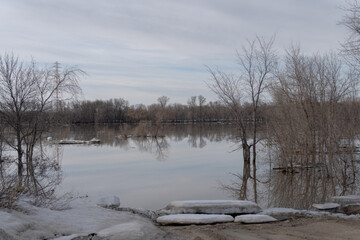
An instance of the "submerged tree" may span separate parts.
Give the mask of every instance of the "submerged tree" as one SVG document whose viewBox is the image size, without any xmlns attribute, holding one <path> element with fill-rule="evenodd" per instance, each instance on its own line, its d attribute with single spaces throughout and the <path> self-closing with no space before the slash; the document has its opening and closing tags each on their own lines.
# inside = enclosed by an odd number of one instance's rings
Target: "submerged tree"
<svg viewBox="0 0 360 240">
<path fill-rule="evenodd" d="M 224 104 L 231 109 L 233 117 L 238 127 L 243 153 L 243 158 L 245 162 L 250 163 L 252 159 L 253 167 L 254 189 L 256 193 L 256 161 L 257 153 L 256 146 L 258 142 L 258 112 L 264 92 L 269 83 L 273 72 L 275 72 L 277 63 L 277 57 L 273 49 L 274 37 L 270 38 L 268 41 L 258 36 L 256 40 L 248 41 L 247 45 L 243 47 L 241 52 L 238 52 L 239 75 L 230 74 L 219 70 L 208 69 L 212 77 L 212 82 L 209 86 L 211 90 L 215 93 L 222 102 Z M 249 100 L 251 107 L 251 112 L 249 117 L 243 105 Z M 250 134 L 249 121 L 250 120 L 252 130 Z M 255 201 L 258 200 L 255 193 Z M 251 142 L 248 141 L 251 137 Z"/>
<path fill-rule="evenodd" d="M 318 177 L 322 176 L 331 179 L 332 193 L 336 194 L 337 173 L 340 169 L 344 169 L 343 175 L 348 175 L 356 170 L 354 166 L 354 157 L 351 153 L 358 130 L 354 126 L 353 119 L 358 118 L 353 110 L 349 101 L 356 91 L 357 83 L 355 76 L 349 69 L 344 67 L 338 56 L 334 53 L 309 56 L 302 54 L 299 48 L 293 47 L 287 51 L 287 55 L 284 62 L 284 66 L 277 74 L 277 84 L 273 86 L 274 108 L 272 112 L 271 130 L 273 131 L 271 135 L 272 145 L 278 148 L 277 164 L 288 171 L 295 172 L 295 168 L 303 167 L 310 168 L 321 168 L 325 170 L 318 173 Z M 346 179 L 345 186 L 350 182 Z"/>
<path fill-rule="evenodd" d="M 32 192 L 36 195 L 44 193 L 44 188 L 36 178 L 36 168 L 41 169 L 41 164 L 47 159 L 42 154 L 40 150 L 36 151 L 39 142 L 45 130 L 47 130 L 52 117 L 54 114 L 58 99 L 57 93 L 61 92 L 64 98 L 73 97 L 81 91 L 78 82 L 80 75 L 84 73 L 82 70 L 72 67 L 68 68 L 63 68 L 60 73 L 52 68 L 40 67 L 34 60 L 27 64 L 11 54 L 5 54 L 0 57 L 0 120 L 11 132 L 4 137 L 5 144 L 16 152 L 17 180 L 17 192 L 28 191 Z"/>
</svg>

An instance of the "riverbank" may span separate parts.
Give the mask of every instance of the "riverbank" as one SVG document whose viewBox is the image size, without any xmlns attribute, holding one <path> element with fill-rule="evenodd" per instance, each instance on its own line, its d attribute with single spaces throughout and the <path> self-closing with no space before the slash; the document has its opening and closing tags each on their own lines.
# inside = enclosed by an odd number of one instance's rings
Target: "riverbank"
<svg viewBox="0 0 360 240">
<path fill-rule="evenodd" d="M 307 211 L 296 212 L 290 209 L 265 210 L 265 212 L 279 213 L 286 211 L 291 214 L 276 223 L 254 224 L 228 223 L 208 225 L 168 226 L 160 226 L 147 217 L 123 211 L 103 208 L 85 198 L 72 201 L 68 205 L 60 204 L 58 209 L 43 208 L 35 207 L 25 201 L 20 202 L 16 210 L 0 209 L 0 239 L 8 240 L 37 239 L 76 240 L 90 239 L 95 240 L 108 239 L 164 239 L 173 240 L 230 239 L 245 239 L 249 240 L 282 239 L 298 240 L 303 239 L 321 239 L 338 240 L 347 239 L 354 240 L 360 237 L 360 215 L 347 216 L 343 214 L 333 214 L 321 212 Z"/>
<path fill-rule="evenodd" d="M 328 216 L 319 216 L 317 217 L 311 217 L 293 218 L 285 221 L 263 224 L 247 224 L 231 223 L 211 225 L 170 226 L 160 227 L 160 229 L 166 232 L 169 239 L 214 240 L 237 240 L 241 239 L 252 240 L 301 240 L 305 239 L 312 240 L 345 240 L 358 240 L 360 235 L 360 220 L 350 219 L 346 219 Z"/>
<path fill-rule="evenodd" d="M 84 199 L 76 199 L 70 202 L 62 203 L 47 207 L 36 207 L 24 201 L 19 202 L 15 209 L 0 209 L 0 239 L 12 240 L 39 239 L 45 239 L 68 240 L 85 238 L 89 240 L 89 236 L 98 236 L 102 239 L 162 239 L 166 233 L 154 225 L 150 219 L 126 212 L 115 211 L 98 206 L 93 202 L 86 198 Z"/>
</svg>

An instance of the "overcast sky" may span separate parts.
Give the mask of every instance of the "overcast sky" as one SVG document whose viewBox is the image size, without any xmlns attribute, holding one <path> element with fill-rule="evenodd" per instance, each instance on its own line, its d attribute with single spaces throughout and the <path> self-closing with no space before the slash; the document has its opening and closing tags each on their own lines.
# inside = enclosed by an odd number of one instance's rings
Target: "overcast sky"
<svg viewBox="0 0 360 240">
<path fill-rule="evenodd" d="M 92 100 L 97 99 L 124 98 L 132 104 L 143 103 L 148 104 L 156 102 L 157 98 L 163 95 L 169 96 L 171 103 L 177 102 L 185 103 L 190 96 L 201 94 L 209 100 L 217 100 L 206 86 L 209 76 L 204 66 L 216 67 L 233 72 L 236 66 L 236 49 L 240 49 L 247 39 L 253 39 L 257 35 L 267 37 L 276 34 L 276 47 L 280 53 L 293 43 L 299 43 L 306 53 L 321 52 L 339 49 L 339 43 L 343 41 L 347 33 L 343 26 L 337 24 L 345 13 L 340 8 L 345 1 L 335 0 L 179 0 L 0 0 L 0 41 L 1 53 L 12 51 L 22 59 L 28 60 L 33 56 L 36 61 L 50 65 L 57 61 L 64 65 L 75 65 L 87 72 L 88 76 L 82 79 L 81 84 L 84 94 L 84 99 Z"/>
</svg>

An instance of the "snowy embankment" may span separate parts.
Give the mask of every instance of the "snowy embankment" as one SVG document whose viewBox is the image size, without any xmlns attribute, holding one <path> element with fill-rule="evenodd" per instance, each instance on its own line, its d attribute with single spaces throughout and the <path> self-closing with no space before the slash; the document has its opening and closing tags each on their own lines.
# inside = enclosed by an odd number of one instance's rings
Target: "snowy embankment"
<svg viewBox="0 0 360 240">
<path fill-rule="evenodd" d="M 213 200 L 172 201 L 166 208 L 156 211 L 120 207 L 120 199 L 115 196 L 100 199 L 96 204 L 87 199 L 77 199 L 69 203 L 69 207 L 61 210 L 52 210 L 48 208 L 38 208 L 24 201 L 19 201 L 17 210 L 0 209 L 0 240 L 29 239 L 46 239 L 71 240 L 88 239 L 88 236 L 94 236 L 98 239 L 166 239 L 166 233 L 155 225 L 154 221 L 161 225 L 174 225 L 207 224 L 235 222 L 250 224 L 266 223 L 289 219 L 293 216 L 311 217 L 316 216 L 328 216 L 349 219 L 360 219 L 358 208 L 360 207 L 360 196 L 346 196 L 333 198 L 340 203 L 313 204 L 318 210 L 311 211 L 307 210 L 298 210 L 286 208 L 274 208 L 262 210 L 256 203 L 245 201 Z M 350 208 L 358 213 L 349 216 L 335 211 Z"/>
<path fill-rule="evenodd" d="M 232 215 L 243 214 L 249 214 L 261 212 L 261 208 L 255 203 L 250 201 L 238 200 L 189 200 L 187 201 L 174 201 L 169 204 L 166 208 L 167 211 L 172 214 L 192 214 L 196 213 L 211 214 L 228 214 Z"/>
<path fill-rule="evenodd" d="M 19 210 L 12 210 L 0 209 L 0 239 L 60 239 L 62 240 L 75 238 L 79 236 L 87 236 L 93 233 L 100 237 L 105 237 L 108 239 L 143 239 L 159 239 L 165 234 L 155 226 L 152 221 L 146 218 L 125 212 L 115 211 L 98 206 L 86 199 L 77 199 L 70 203 L 70 208 L 61 211 L 35 207 L 21 201 Z"/>
</svg>

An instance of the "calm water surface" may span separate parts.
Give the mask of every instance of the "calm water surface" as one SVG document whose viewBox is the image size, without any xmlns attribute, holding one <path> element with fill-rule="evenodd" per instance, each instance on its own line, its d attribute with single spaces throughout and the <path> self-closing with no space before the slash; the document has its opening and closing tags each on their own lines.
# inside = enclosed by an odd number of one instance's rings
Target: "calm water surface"
<svg viewBox="0 0 360 240">
<path fill-rule="evenodd" d="M 232 199 L 228 192 L 223 190 L 220 183 L 228 183 L 234 178 L 230 173 L 241 172 L 243 165 L 240 151 L 233 152 L 237 147 L 233 139 L 233 127 L 224 125 L 209 125 L 201 126 L 182 125 L 178 126 L 167 126 L 164 132 L 165 137 L 157 139 L 147 138 L 130 138 L 125 140 L 119 137 L 123 132 L 121 126 L 103 126 L 95 128 L 90 126 L 62 128 L 57 134 L 56 139 L 71 139 L 88 140 L 94 137 L 101 139 L 102 143 L 98 145 L 71 145 L 61 146 L 58 151 L 62 158 L 63 180 L 61 186 L 61 191 L 71 191 L 82 196 L 86 195 L 94 201 L 102 196 L 115 195 L 119 196 L 122 206 L 147 208 L 155 210 L 166 206 L 171 200 L 208 199 Z"/>
<path fill-rule="evenodd" d="M 81 196 L 87 196 L 94 201 L 103 196 L 116 195 L 120 198 L 123 207 L 140 207 L 154 210 L 165 207 L 172 200 L 240 199 L 244 199 L 258 202 L 261 207 L 286 207 L 304 209 L 311 208 L 313 203 L 323 203 L 331 200 L 331 196 L 359 194 L 360 151 L 350 152 L 339 152 L 336 159 L 328 165 L 317 165 L 313 167 L 297 168 L 293 171 L 285 171 L 270 170 L 274 167 L 283 167 L 279 157 L 278 146 L 266 147 L 265 141 L 258 146 L 256 179 L 254 179 L 253 166 L 243 165 L 242 151 L 234 151 L 239 147 L 235 137 L 236 131 L 232 125 L 167 125 L 159 131 L 159 135 L 165 136 L 157 139 L 146 137 L 119 138 L 123 133 L 136 135 L 144 132 L 144 128 L 120 125 L 109 125 L 107 126 L 81 126 L 63 127 L 53 134 L 53 139 L 66 139 L 89 140 L 97 136 L 102 142 L 98 145 L 53 145 L 57 150 L 57 156 L 62 162 L 62 182 L 59 191 L 66 192 L 73 192 Z M 293 158 L 300 159 L 309 157 L 294 153 Z"/>
</svg>

